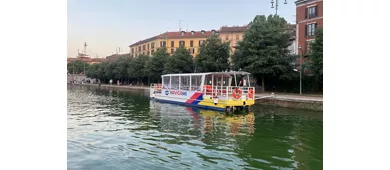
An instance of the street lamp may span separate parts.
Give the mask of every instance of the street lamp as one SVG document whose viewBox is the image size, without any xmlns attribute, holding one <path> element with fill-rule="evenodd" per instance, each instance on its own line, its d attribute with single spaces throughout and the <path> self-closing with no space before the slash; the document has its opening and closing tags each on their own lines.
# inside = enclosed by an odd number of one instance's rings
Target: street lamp
<svg viewBox="0 0 390 170">
<path fill-rule="evenodd" d="M 274 2 L 275 4 L 276 15 L 277 15 L 278 5 L 278 0 L 275 0 L 275 2 L 272 0 L 271 0 L 271 4 L 272 4 L 271 8 L 274 8 Z M 285 0 L 284 4 L 287 4 L 287 0 Z"/>
<path fill-rule="evenodd" d="M 300 63 L 299 61 L 300 65 L 300 71 L 299 69 L 300 75 L 300 96 L 302 93 L 302 46 L 300 45 L 299 44 L 298 48 L 300 52 Z M 294 71 L 296 70 L 298 69 L 294 69 Z"/>
</svg>

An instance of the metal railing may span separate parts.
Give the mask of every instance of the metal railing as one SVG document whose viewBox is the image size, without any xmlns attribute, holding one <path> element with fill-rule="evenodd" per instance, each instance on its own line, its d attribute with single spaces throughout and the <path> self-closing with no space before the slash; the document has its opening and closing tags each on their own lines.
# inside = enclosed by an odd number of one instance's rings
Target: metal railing
<svg viewBox="0 0 390 170">
<path fill-rule="evenodd" d="M 212 97 L 213 98 L 229 99 L 236 100 L 254 100 L 255 94 L 255 88 L 253 87 L 233 86 L 215 86 L 211 88 L 206 86 L 203 90 L 203 92 L 204 94 Z"/>
</svg>

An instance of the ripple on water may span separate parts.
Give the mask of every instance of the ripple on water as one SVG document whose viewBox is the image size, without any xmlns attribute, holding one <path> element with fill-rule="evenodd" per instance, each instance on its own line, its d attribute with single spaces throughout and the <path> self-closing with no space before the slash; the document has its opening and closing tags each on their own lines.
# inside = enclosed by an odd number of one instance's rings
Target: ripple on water
<svg viewBox="0 0 390 170">
<path fill-rule="evenodd" d="M 322 169 L 322 120 L 310 117 L 298 115 L 300 111 L 284 109 L 262 107 L 259 112 L 252 115 L 243 115 L 232 117 L 227 117 L 217 112 L 192 109 L 180 106 L 150 102 L 148 97 L 137 92 L 121 92 L 75 87 L 68 89 L 68 169 L 194 169 L 297 169 Z"/>
</svg>

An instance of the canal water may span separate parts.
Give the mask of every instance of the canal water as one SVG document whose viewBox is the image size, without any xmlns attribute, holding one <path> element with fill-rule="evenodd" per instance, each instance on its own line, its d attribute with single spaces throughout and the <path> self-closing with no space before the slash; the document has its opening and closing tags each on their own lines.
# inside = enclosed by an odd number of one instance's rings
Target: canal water
<svg viewBox="0 0 390 170">
<path fill-rule="evenodd" d="M 149 92 L 141 90 L 127 91 L 105 90 L 94 87 L 78 86 L 68 86 L 68 98 L 67 115 L 68 119 L 67 142 L 67 168 L 73 170 L 80 169 L 102 170 L 117 169 L 155 169 L 160 170 L 169 169 L 305 169 L 320 170 L 323 165 L 323 129 L 322 112 L 317 112 L 258 105 L 251 108 L 249 114 L 226 116 L 224 113 L 150 101 L 148 97 Z"/>
</svg>

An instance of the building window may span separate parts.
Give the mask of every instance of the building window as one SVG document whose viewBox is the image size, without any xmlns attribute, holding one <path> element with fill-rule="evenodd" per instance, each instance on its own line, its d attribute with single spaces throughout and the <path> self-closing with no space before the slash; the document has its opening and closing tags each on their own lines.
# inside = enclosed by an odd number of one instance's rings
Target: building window
<svg viewBox="0 0 390 170">
<path fill-rule="evenodd" d="M 141 50 L 141 46 L 139 46 L 138 52 L 142 51 Z"/>
<path fill-rule="evenodd" d="M 238 34 L 236 36 L 236 40 L 239 40 L 240 38 Z"/>
<path fill-rule="evenodd" d="M 141 53 L 143 54 L 144 55 L 145 55 L 145 51 Z"/>
<path fill-rule="evenodd" d="M 150 51 L 147 51 L 147 55 L 149 56 L 150 55 Z"/>
<path fill-rule="evenodd" d="M 308 10 L 308 17 L 309 19 L 317 17 L 316 15 L 317 13 L 317 6 L 312 6 L 314 7 L 309 7 Z"/>
<path fill-rule="evenodd" d="M 193 40 L 191 40 L 190 43 L 190 47 L 193 47 Z"/>
<path fill-rule="evenodd" d="M 131 51 L 132 55 L 134 52 L 134 48 L 132 48 Z"/>
<path fill-rule="evenodd" d="M 184 47 L 185 45 L 185 41 L 179 41 L 179 45 L 180 47 Z"/>
<path fill-rule="evenodd" d="M 174 47 L 174 41 L 171 41 L 171 47 Z"/>
<path fill-rule="evenodd" d="M 314 23 L 306 25 L 306 29 L 305 33 L 306 31 L 306 36 L 310 36 L 308 37 L 313 36 L 315 35 L 315 31 L 317 26 L 316 27 L 316 23 Z"/>
<path fill-rule="evenodd" d="M 174 50 L 174 48 L 171 48 L 171 53 L 173 56 Z"/>
<path fill-rule="evenodd" d="M 146 48 L 146 47 L 144 44 L 142 48 L 143 48 L 143 52 Z"/>
<path fill-rule="evenodd" d="M 194 48 L 190 48 L 189 51 L 189 52 L 192 56 L 194 53 Z"/>
<path fill-rule="evenodd" d="M 166 41 L 160 41 L 160 47 L 166 47 Z"/>
<path fill-rule="evenodd" d="M 309 19 L 317 17 L 317 6 L 313 6 L 311 7 L 305 8 L 305 19 Z"/>
<path fill-rule="evenodd" d="M 154 49 L 155 45 L 155 43 L 153 41 L 151 44 L 151 49 Z"/>
<path fill-rule="evenodd" d="M 229 40 L 229 35 L 226 35 L 225 39 L 226 41 Z"/>
<path fill-rule="evenodd" d="M 154 55 L 154 50 L 151 50 L 151 55 Z"/>
<path fill-rule="evenodd" d="M 203 42 L 206 40 L 199 40 L 199 46 L 200 46 L 205 43 Z"/>
<path fill-rule="evenodd" d="M 147 50 L 149 50 L 149 46 L 150 47 L 148 43 L 147 45 Z"/>
</svg>

